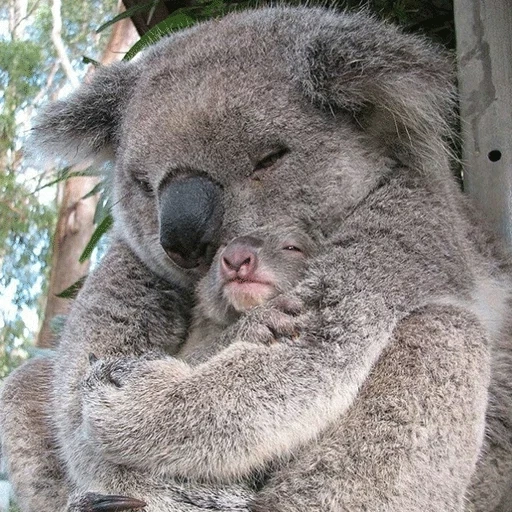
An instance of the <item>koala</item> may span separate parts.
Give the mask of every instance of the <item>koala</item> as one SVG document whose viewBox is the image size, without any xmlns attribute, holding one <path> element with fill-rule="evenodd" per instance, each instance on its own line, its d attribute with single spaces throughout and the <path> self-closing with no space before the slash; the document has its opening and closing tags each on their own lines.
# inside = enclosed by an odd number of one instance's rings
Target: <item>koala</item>
<svg viewBox="0 0 512 512">
<path fill-rule="evenodd" d="M 450 142 L 454 98 L 452 65 L 434 45 L 361 13 L 341 13 L 321 8 L 275 7 L 237 13 L 178 32 L 146 50 L 140 58 L 98 70 L 93 80 L 68 97 L 49 106 L 34 127 L 34 151 L 73 160 L 93 156 L 113 159 L 114 230 L 110 249 L 77 296 L 53 360 L 31 360 L 6 380 L 1 399 L 2 446 L 22 511 L 109 510 L 145 505 L 148 512 L 195 511 L 205 509 L 277 512 L 308 511 L 511 511 L 512 496 L 512 368 L 511 261 L 458 188 L 452 176 Z M 205 275 L 219 246 L 269 224 L 302 231 L 323 242 L 293 287 L 247 311 L 222 332 L 218 352 L 195 366 L 178 357 L 191 327 L 195 283 Z M 88 356 L 92 352 L 100 358 L 91 365 Z"/>
<path fill-rule="evenodd" d="M 308 260 L 314 255 L 318 245 L 304 231 L 268 228 L 236 238 L 218 251 L 206 276 L 199 282 L 196 292 L 196 304 L 193 311 L 191 327 L 185 343 L 179 351 L 178 356 L 191 364 L 205 361 L 223 348 L 219 341 L 230 342 L 230 336 L 222 336 L 225 329 L 234 324 L 243 314 L 277 296 L 292 289 L 304 274 Z M 276 332 L 292 336 L 299 334 L 293 330 L 299 327 L 297 319 L 285 324 L 277 324 L 287 318 L 282 315 L 275 315 Z M 290 313 L 300 310 L 300 305 L 288 301 L 279 305 Z"/>
</svg>

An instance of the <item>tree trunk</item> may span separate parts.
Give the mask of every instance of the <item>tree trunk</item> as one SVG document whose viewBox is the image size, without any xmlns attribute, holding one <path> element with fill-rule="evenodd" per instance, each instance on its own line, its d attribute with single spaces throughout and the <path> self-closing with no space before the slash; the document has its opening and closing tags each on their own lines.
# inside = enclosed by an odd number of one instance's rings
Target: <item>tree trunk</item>
<svg viewBox="0 0 512 512">
<path fill-rule="evenodd" d="M 57 297 L 58 294 L 87 274 L 89 267 L 89 261 L 79 264 L 79 258 L 87 244 L 94 230 L 93 218 L 97 202 L 97 196 L 84 199 L 84 196 L 97 184 L 97 177 L 74 177 L 62 183 L 60 208 L 53 243 L 53 250 L 48 291 L 43 322 L 36 341 L 36 346 L 46 348 L 54 346 L 55 337 L 50 325 L 53 317 L 67 314 L 71 300 Z M 139 38 L 131 20 L 127 18 L 115 24 L 111 36 L 100 63 L 105 65 L 121 59 L 124 54 L 134 43 Z M 88 164 L 81 164 L 75 171 L 85 168 Z M 120 10 L 123 6 L 119 1 Z"/>
<path fill-rule="evenodd" d="M 27 22 L 28 0 L 9 0 L 9 16 L 8 25 L 9 31 L 13 40 L 19 40 L 24 38 Z"/>
</svg>

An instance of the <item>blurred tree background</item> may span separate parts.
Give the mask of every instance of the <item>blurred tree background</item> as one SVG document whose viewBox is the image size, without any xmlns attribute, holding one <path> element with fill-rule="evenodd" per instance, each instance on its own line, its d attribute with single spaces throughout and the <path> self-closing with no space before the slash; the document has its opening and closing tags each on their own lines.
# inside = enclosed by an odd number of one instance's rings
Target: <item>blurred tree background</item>
<svg viewBox="0 0 512 512">
<path fill-rule="evenodd" d="M 70 88 L 70 81 L 54 43 L 56 33 L 52 10 L 53 3 L 41 0 L 3 0 L 0 6 L 0 267 L 0 378 L 29 355 L 38 331 L 47 293 L 52 238 L 54 234 L 62 190 L 58 185 L 42 188 L 54 171 L 49 169 L 36 169 L 24 159 L 24 141 L 29 131 L 31 120 L 41 104 L 58 97 Z M 78 78 L 84 76 L 87 67 L 82 61 L 82 55 L 97 57 L 108 39 L 108 34 L 96 35 L 97 26 L 116 15 L 117 0 L 90 0 L 81 2 L 65 0 L 60 9 L 63 22 L 60 32 L 69 61 Z"/>
<path fill-rule="evenodd" d="M 65 312 L 71 299 L 58 299 L 57 295 L 87 271 L 91 250 L 110 225 L 108 193 L 98 177 L 90 176 L 86 164 L 73 169 L 36 168 L 37 159 L 30 161 L 25 157 L 24 145 L 34 116 L 42 104 L 68 93 L 93 71 L 92 59 L 107 63 L 120 56 L 116 37 L 125 42 L 135 37 L 127 30 L 116 35 L 115 30 L 129 19 L 111 25 L 97 33 L 97 29 L 110 20 L 130 15 L 142 39 L 136 46 L 137 50 L 169 31 L 219 15 L 228 10 L 261 5 L 265 2 L 209 0 L 124 0 L 127 14 L 119 16 L 118 0 L 0 0 L 0 301 L 0 379 L 36 351 L 34 346 L 50 347 L 55 339 L 51 334 L 50 319 Z M 452 50 L 455 46 L 452 0 L 348 0 L 332 5 L 337 8 L 367 8 L 381 17 L 402 25 L 408 31 L 423 33 Z M 326 5 L 325 0 L 308 0 L 308 4 Z M 83 251 L 95 228 L 94 241 Z M 297 4 L 302 2 L 293 0 L 285 3 Z M 83 263 L 77 263 L 81 254 Z"/>
</svg>

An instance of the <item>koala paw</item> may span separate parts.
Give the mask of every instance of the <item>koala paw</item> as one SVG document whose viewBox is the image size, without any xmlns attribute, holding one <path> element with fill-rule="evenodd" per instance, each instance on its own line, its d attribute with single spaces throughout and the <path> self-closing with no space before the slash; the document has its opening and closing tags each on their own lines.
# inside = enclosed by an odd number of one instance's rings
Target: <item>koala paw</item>
<svg viewBox="0 0 512 512">
<path fill-rule="evenodd" d="M 127 510 L 138 510 L 143 509 L 146 505 L 146 503 L 140 500 L 126 496 L 112 495 L 105 495 L 94 493 L 87 493 L 72 500 L 68 507 L 67 512 L 119 512 Z"/>
<path fill-rule="evenodd" d="M 171 357 L 163 359 L 154 359 L 127 357 L 94 360 L 82 385 L 82 418 L 86 436 L 91 440 L 107 460 L 119 464 L 138 462 L 144 449 L 140 440 L 147 439 L 157 432 L 162 421 L 161 415 L 167 415 L 168 394 L 172 392 L 173 384 L 178 385 L 193 371 L 187 364 Z"/>
<path fill-rule="evenodd" d="M 241 341 L 264 344 L 281 343 L 288 343 L 297 344 L 303 341 L 302 333 L 309 324 L 312 317 L 311 313 L 304 310 L 303 304 L 300 300 L 282 295 L 279 295 L 265 304 L 252 309 L 246 314 L 233 326 L 235 338 Z"/>
<path fill-rule="evenodd" d="M 90 352 L 89 357 L 90 368 L 85 378 L 84 385 L 87 388 L 93 388 L 100 384 L 109 384 L 119 388 L 126 384 L 128 381 L 145 377 L 153 371 L 153 366 L 151 362 L 157 361 L 163 357 L 161 354 L 153 353 L 147 353 L 140 357 L 133 357 L 125 356 L 121 357 L 100 359 L 94 354 Z"/>
</svg>

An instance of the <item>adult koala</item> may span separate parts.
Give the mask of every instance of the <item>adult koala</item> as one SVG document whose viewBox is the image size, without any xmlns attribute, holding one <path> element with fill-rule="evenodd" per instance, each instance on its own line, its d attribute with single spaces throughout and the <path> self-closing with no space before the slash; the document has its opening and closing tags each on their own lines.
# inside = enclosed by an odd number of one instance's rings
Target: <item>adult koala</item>
<svg viewBox="0 0 512 512">
<path fill-rule="evenodd" d="M 34 360 L 10 377 L 2 396 L 3 445 L 23 510 L 65 510 L 70 492 L 120 493 L 144 500 L 151 511 L 191 511 L 209 507 L 262 511 L 410 511 L 512 510 L 510 263 L 481 229 L 452 179 L 446 140 L 452 104 L 451 69 L 440 52 L 425 42 L 360 14 L 338 14 L 322 9 L 274 8 L 237 14 L 178 33 L 153 47 L 136 61 L 105 68 L 68 99 L 51 105 L 36 127 L 36 138 L 46 151 L 73 159 L 111 151 L 114 159 L 115 229 L 112 247 L 75 302 L 54 361 Z M 161 353 L 177 354 L 188 328 L 193 286 L 218 246 L 267 224 L 298 227 L 322 242 L 323 250 L 314 257 L 305 279 L 286 298 L 301 306 L 300 312 L 281 310 L 273 301 L 250 312 L 225 332 L 231 345 L 197 368 Z M 297 343 L 267 343 L 286 325 L 303 326 Z M 265 475 L 250 502 L 235 484 L 263 471 Z M 86 495 L 77 508 L 99 510 L 117 500 Z M 89 365 L 91 351 L 103 360 Z"/>
</svg>

